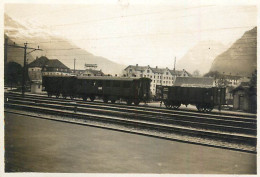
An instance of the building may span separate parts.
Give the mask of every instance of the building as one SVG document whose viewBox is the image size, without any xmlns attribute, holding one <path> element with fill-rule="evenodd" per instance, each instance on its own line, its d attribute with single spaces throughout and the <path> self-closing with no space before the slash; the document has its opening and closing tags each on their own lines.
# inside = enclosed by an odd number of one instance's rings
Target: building
<svg viewBox="0 0 260 177">
<path fill-rule="evenodd" d="M 232 91 L 233 95 L 233 109 L 235 110 L 239 110 L 249 112 L 256 113 L 257 109 L 257 91 L 256 87 L 249 86 L 249 83 L 242 82 L 241 84 Z"/>
<path fill-rule="evenodd" d="M 28 75 L 30 80 L 33 81 L 37 81 L 42 80 L 42 69 L 49 60 L 47 57 L 41 56 L 43 57 L 38 58 L 37 56 L 36 60 L 35 60 L 28 65 Z"/>
<path fill-rule="evenodd" d="M 41 93 L 42 91 L 42 76 L 45 75 L 70 75 L 70 69 L 57 59 L 53 59 L 51 60 L 44 56 L 38 58 L 29 64 L 28 65 L 28 75 L 31 82 L 31 92 L 34 93 Z"/>
<path fill-rule="evenodd" d="M 189 87 L 213 87 L 214 85 L 214 78 L 210 77 L 176 77 L 176 79 L 174 85 L 174 86 Z"/>
<path fill-rule="evenodd" d="M 70 75 L 71 72 L 70 69 L 57 59 L 51 59 L 47 62 L 46 62 L 42 69 L 42 75 Z"/>
<path fill-rule="evenodd" d="M 158 68 L 157 66 L 154 68 L 149 66 L 138 66 L 138 64 L 135 65 L 130 65 L 124 69 L 123 74 L 126 77 L 140 77 L 140 78 L 144 77 L 149 78 L 152 80 L 151 85 L 151 91 L 153 95 L 155 95 L 156 89 L 156 85 L 161 85 L 172 86 L 174 83 L 177 76 L 188 77 L 192 76 L 185 70 L 172 70 L 166 67 L 167 68 Z"/>
</svg>

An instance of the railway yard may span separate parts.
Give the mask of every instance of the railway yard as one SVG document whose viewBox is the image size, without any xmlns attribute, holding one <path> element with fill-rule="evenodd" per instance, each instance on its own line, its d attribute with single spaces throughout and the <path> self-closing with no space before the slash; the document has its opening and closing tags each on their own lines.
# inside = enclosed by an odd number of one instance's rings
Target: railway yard
<svg viewBox="0 0 260 177">
<path fill-rule="evenodd" d="M 103 153 L 89 151 L 83 147 L 79 147 L 79 151 L 84 151 L 88 154 L 92 152 L 90 156 L 92 165 L 87 165 L 85 170 L 83 164 L 77 167 L 73 167 L 70 169 L 64 169 L 66 165 L 62 167 L 53 166 L 53 168 L 47 168 L 52 172 L 90 172 L 111 173 L 115 172 L 144 173 L 150 172 L 155 173 L 197 173 L 256 174 L 256 150 L 257 134 L 256 115 L 222 111 L 222 112 L 214 111 L 210 113 L 200 112 L 192 110 L 171 110 L 156 106 L 152 103 L 147 105 L 131 106 L 121 103 L 104 103 L 98 100 L 93 102 L 76 99 L 63 99 L 51 97 L 44 95 L 27 94 L 23 97 L 18 93 L 5 93 L 6 134 L 7 135 L 6 148 L 7 153 L 19 148 L 13 147 L 7 143 L 13 142 L 12 138 L 16 138 L 20 135 L 8 134 L 8 122 L 12 123 L 15 118 L 20 122 L 29 120 L 47 121 L 48 126 L 51 122 L 56 125 L 67 126 L 76 126 L 82 131 L 86 147 L 91 146 L 87 142 L 89 141 L 95 145 L 89 134 L 90 129 L 101 132 L 103 132 L 104 138 L 100 138 L 99 146 L 107 146 L 108 141 L 117 141 L 109 145 L 111 148 L 117 145 L 118 157 L 112 158 L 107 156 L 110 151 L 101 150 Z M 41 167 L 30 168 L 17 163 L 16 156 L 11 155 L 7 155 L 7 171 L 40 171 L 44 172 L 44 168 L 38 169 Z M 187 166 L 191 166 L 185 169 L 183 160 L 178 166 L 179 168 L 172 167 L 172 163 L 177 163 L 178 158 L 188 158 Z M 164 151 L 170 155 L 173 153 L 176 159 L 165 158 L 162 163 L 158 161 Z M 46 136 L 53 132 L 55 137 L 59 139 L 57 131 L 65 131 L 64 128 L 54 131 L 50 126 L 50 131 Z M 116 160 L 124 157 L 129 159 L 129 163 L 125 162 L 119 165 Z M 103 158 L 107 159 L 106 165 L 102 163 L 94 168 L 94 164 Z M 197 156 L 200 154 L 203 161 L 197 162 L 192 160 L 193 156 Z M 154 161 L 157 165 L 148 167 L 147 158 Z M 121 155 L 123 152 L 131 156 L 135 151 L 136 159 L 130 158 L 126 155 Z M 223 157 L 228 158 L 229 156 L 223 154 L 230 154 L 230 161 L 223 162 Z M 117 134 L 118 139 L 112 138 L 107 134 Z M 196 169 L 197 165 L 205 164 L 205 168 Z M 39 153 L 46 158 L 50 158 L 51 152 L 46 155 Z M 145 147 L 141 147 L 148 142 L 149 146 L 145 151 Z M 176 157 L 179 151 L 180 154 L 186 154 L 182 157 Z M 134 148 L 134 152 L 126 148 L 126 146 Z M 126 143 L 116 144 L 125 139 Z M 152 151 L 151 157 L 145 153 Z M 35 130 L 37 135 L 38 130 L 34 127 L 31 131 Z M 230 165 L 230 168 L 224 168 L 225 165 Z M 146 139 L 142 144 L 140 139 Z M 205 157 L 208 152 L 212 154 Z M 242 168 L 240 163 L 245 163 Z M 161 147 L 163 143 L 167 147 Z M 34 126 L 33 122 L 29 126 Z M 84 126 L 87 130 L 82 130 Z M 72 131 L 69 127 L 67 131 Z M 84 160 L 88 160 L 88 155 Z M 139 168 L 134 166 L 139 164 Z M 162 143 L 160 146 L 156 143 Z M 137 151 L 139 147 L 141 152 Z M 80 136 L 75 139 L 79 140 Z M 48 131 L 48 127 L 44 129 Z M 42 141 L 44 145 L 44 137 Z M 79 152 L 74 152 L 78 155 Z M 130 165 L 130 162 L 135 164 Z"/>
</svg>

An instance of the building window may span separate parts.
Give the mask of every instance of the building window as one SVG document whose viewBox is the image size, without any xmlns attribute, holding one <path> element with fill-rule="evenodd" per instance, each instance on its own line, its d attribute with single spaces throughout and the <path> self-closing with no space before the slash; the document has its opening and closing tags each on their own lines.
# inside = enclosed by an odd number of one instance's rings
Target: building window
<svg viewBox="0 0 260 177">
<path fill-rule="evenodd" d="M 147 70 L 147 73 L 150 73 L 150 70 Z"/>
<path fill-rule="evenodd" d="M 38 85 L 38 89 L 40 89 L 40 85 Z"/>
<path fill-rule="evenodd" d="M 168 72 L 166 72 L 166 75 L 168 75 Z"/>
</svg>

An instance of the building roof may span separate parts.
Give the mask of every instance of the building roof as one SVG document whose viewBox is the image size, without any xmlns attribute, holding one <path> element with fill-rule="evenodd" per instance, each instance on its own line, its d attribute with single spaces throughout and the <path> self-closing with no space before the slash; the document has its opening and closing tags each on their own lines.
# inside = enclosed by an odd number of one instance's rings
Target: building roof
<svg viewBox="0 0 260 177">
<path fill-rule="evenodd" d="M 127 68 L 131 68 L 137 71 L 144 71 L 149 68 L 155 73 L 163 74 L 167 69 L 172 75 L 175 75 L 180 76 L 183 72 L 184 71 L 189 75 L 187 76 L 191 76 L 192 75 L 185 70 L 171 70 L 167 68 L 161 68 L 155 67 L 155 68 L 148 66 L 150 65 L 146 66 L 130 65 L 124 69 L 126 70 Z"/>
<path fill-rule="evenodd" d="M 68 69 L 70 69 L 61 62 L 57 59 L 52 59 L 48 61 L 45 65 L 46 68 L 57 68 Z"/>
<path fill-rule="evenodd" d="M 155 68 L 151 68 L 151 69 L 154 73 L 158 73 L 162 74 L 168 69 L 163 68 L 159 68 L 157 67 Z"/>
<path fill-rule="evenodd" d="M 142 66 L 134 65 L 130 65 L 126 68 L 125 69 L 125 70 L 130 67 L 131 68 L 132 68 L 137 71 L 143 71 L 149 68 L 147 67 L 149 66 Z"/>
<path fill-rule="evenodd" d="M 175 86 L 192 87 L 212 87 L 214 83 L 214 79 L 209 77 L 176 77 L 176 79 L 174 85 Z"/>
<path fill-rule="evenodd" d="M 113 80 L 128 81 L 139 80 L 140 78 L 132 77 L 120 77 L 104 76 L 76 76 L 77 79 L 81 79 L 92 80 Z M 152 80 L 148 78 L 147 78 L 141 78 L 141 79 Z"/>
<path fill-rule="evenodd" d="M 43 56 L 39 58 L 35 58 L 37 59 L 35 60 L 28 65 L 28 67 L 44 67 L 45 65 L 49 60 L 47 57 Z"/>
</svg>

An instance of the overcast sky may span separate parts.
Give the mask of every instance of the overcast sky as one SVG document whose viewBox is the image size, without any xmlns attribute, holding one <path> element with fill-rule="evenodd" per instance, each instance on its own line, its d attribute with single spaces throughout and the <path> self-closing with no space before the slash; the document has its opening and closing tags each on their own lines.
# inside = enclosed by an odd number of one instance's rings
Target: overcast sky
<svg viewBox="0 0 260 177">
<path fill-rule="evenodd" d="M 128 1 L 118 1 L 118 3 L 102 4 L 5 4 L 5 12 L 14 19 L 27 26 L 31 26 L 34 30 L 43 29 L 70 39 L 80 47 L 96 55 L 105 57 L 120 64 L 136 64 L 166 67 L 167 66 L 172 67 L 175 55 L 179 60 L 193 46 L 200 41 L 211 40 L 219 41 L 225 45 L 231 45 L 234 41 L 242 36 L 244 32 L 256 26 L 257 22 L 257 10 L 256 6 L 242 5 L 214 5 L 209 4 L 203 5 L 194 3 L 190 5 L 186 4 L 145 4 L 128 3 Z"/>
</svg>

